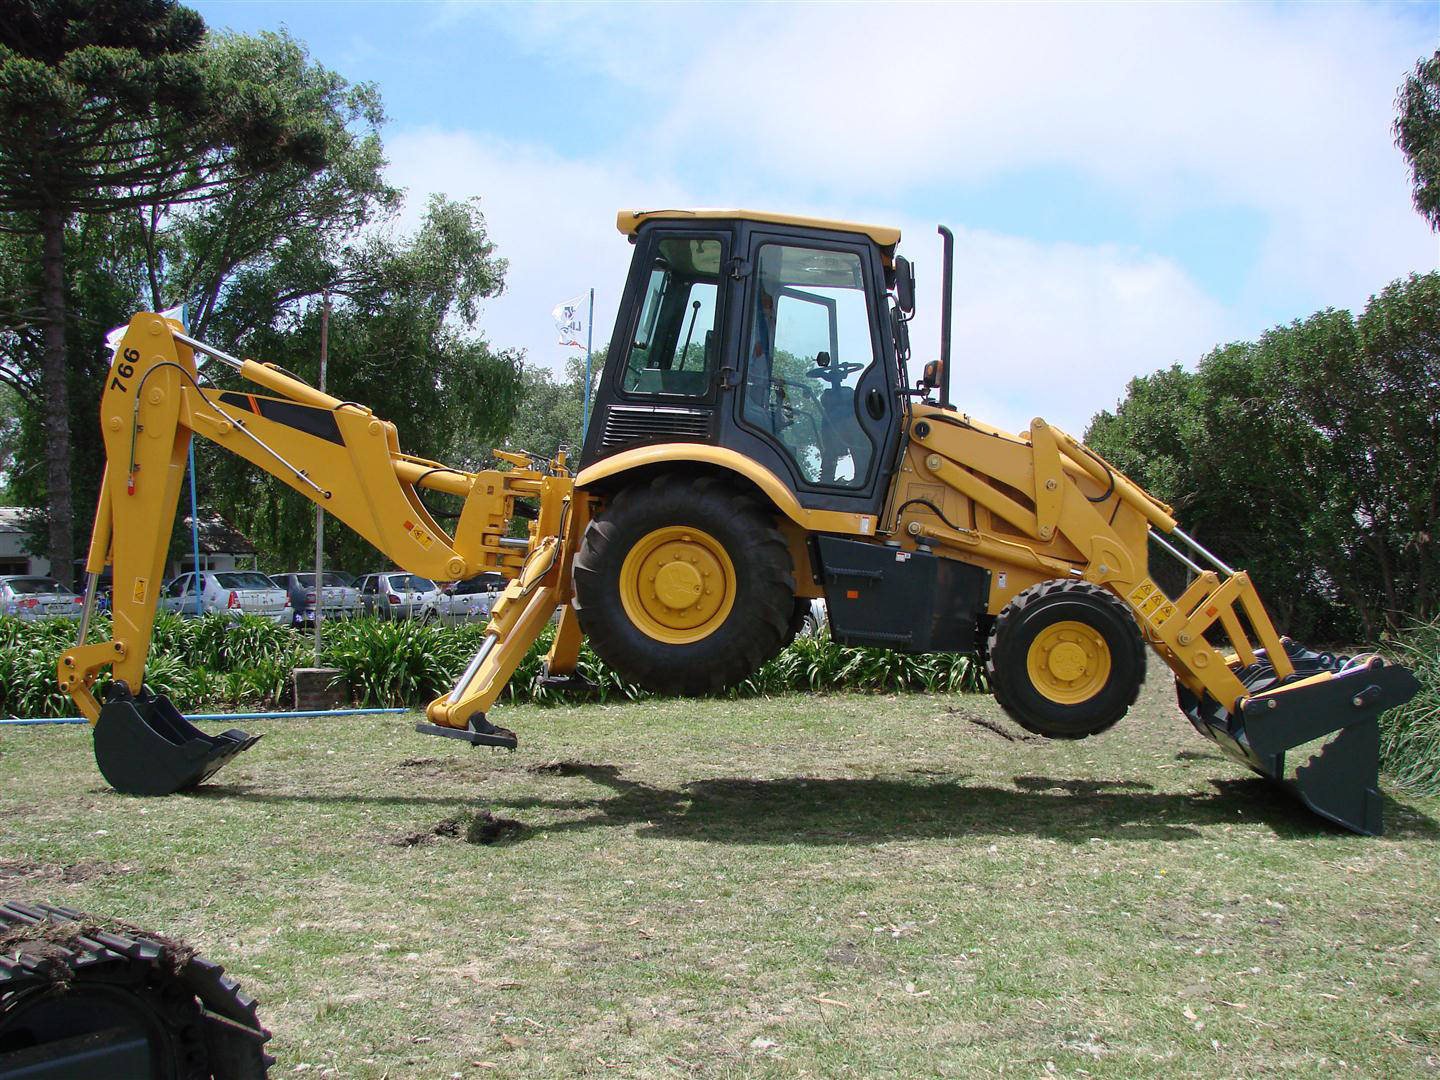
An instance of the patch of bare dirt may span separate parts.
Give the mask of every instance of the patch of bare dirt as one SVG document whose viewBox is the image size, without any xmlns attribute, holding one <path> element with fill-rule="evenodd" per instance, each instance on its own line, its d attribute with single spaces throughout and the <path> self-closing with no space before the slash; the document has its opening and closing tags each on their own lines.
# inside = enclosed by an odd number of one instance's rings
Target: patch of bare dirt
<svg viewBox="0 0 1440 1080">
<path fill-rule="evenodd" d="M 63 884 L 81 884 L 106 876 L 135 872 L 135 867 L 123 864 L 101 861 L 83 861 L 72 864 L 59 864 L 9 858 L 0 858 L 0 881 L 18 880 L 56 882 Z"/>
<path fill-rule="evenodd" d="M 535 764 L 527 767 L 527 771 L 534 774 L 568 776 L 584 776 L 603 767 L 581 762 L 558 760 Z"/>
<path fill-rule="evenodd" d="M 390 844 L 401 847 L 425 846 L 443 838 L 453 839 L 460 838 L 471 844 L 490 845 L 517 837 L 524 829 L 523 823 L 510 819 L 497 817 L 487 810 L 481 810 L 471 813 L 462 813 L 445 818 L 428 829 L 401 835 L 390 840 Z"/>
<path fill-rule="evenodd" d="M 449 759 L 434 757 L 417 757 L 400 761 L 395 767 L 399 769 L 410 769 L 431 768 L 447 764 Z"/>
<path fill-rule="evenodd" d="M 498 843 L 517 837 L 523 830 L 524 826 L 516 820 L 496 817 L 488 811 L 482 810 L 474 814 L 465 833 L 465 839 L 467 843 L 489 845 Z"/>
<path fill-rule="evenodd" d="M 452 837 L 459 836 L 469 816 L 462 813 L 442 820 L 428 829 L 405 834 L 392 838 L 389 842 L 395 846 L 406 847 L 424 846 L 444 837 Z"/>
</svg>

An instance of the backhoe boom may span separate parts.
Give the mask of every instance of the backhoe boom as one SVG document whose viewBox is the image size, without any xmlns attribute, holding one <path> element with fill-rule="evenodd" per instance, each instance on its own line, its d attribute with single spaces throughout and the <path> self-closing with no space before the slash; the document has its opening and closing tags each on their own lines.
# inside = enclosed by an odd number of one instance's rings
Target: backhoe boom
<svg viewBox="0 0 1440 1080">
<path fill-rule="evenodd" d="M 475 677 L 429 707 L 430 722 L 474 740 L 514 745 L 513 736 L 496 736 L 483 716 L 556 605 L 569 598 L 561 550 L 586 515 L 561 512 L 571 499 L 571 480 L 562 458 L 543 471 L 522 455 L 511 455 L 513 470 L 468 471 L 404 454 L 394 426 L 360 404 L 339 401 L 270 364 L 237 359 L 190 338 L 172 321 L 148 312 L 133 318 L 115 354 L 100 405 L 107 461 L 86 567 L 90 582 L 81 642 L 59 659 L 59 682 L 94 726 L 101 770 L 123 790 L 144 787 L 149 794 L 192 785 L 253 741 L 239 731 L 217 740 L 190 726 L 170 705 L 142 690 L 168 541 L 193 435 L 201 435 L 275 476 L 349 526 L 408 572 L 441 580 L 456 580 L 495 570 L 514 580 L 499 603 Z M 112 635 L 106 642 L 86 642 L 96 579 L 107 563 L 113 568 Z M 195 353 L 206 352 L 268 395 L 201 384 Z M 422 487 L 465 499 L 453 536 L 434 520 L 417 493 Z M 506 539 L 517 498 L 540 498 L 542 511 L 527 543 Z M 96 678 L 109 668 L 108 702 L 102 705 L 95 693 Z M 532 556 L 543 570 L 526 571 Z M 534 613 L 546 602 L 545 619 Z"/>
</svg>

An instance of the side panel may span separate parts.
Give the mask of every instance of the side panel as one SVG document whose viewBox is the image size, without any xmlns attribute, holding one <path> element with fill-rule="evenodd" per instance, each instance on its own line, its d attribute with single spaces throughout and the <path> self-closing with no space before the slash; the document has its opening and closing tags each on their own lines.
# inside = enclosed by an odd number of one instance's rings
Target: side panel
<svg viewBox="0 0 1440 1080">
<path fill-rule="evenodd" d="M 989 589 L 990 571 L 955 560 L 880 544 L 821 535 L 815 542 L 833 638 L 843 644 L 878 646 L 911 653 L 971 651 L 977 647 L 977 629 Z"/>
</svg>

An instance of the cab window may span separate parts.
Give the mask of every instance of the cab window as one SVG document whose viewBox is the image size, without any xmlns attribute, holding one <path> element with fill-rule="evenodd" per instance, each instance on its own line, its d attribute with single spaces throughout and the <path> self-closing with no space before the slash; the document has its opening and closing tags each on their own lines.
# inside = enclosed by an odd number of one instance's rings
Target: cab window
<svg viewBox="0 0 1440 1080">
<path fill-rule="evenodd" d="M 819 486 L 854 488 L 865 485 L 877 448 L 875 439 L 860 418 L 857 388 L 866 371 L 877 361 L 862 263 L 857 253 L 767 243 L 759 251 L 743 405 L 745 422 L 771 435 L 784 449 L 806 482 Z"/>
<path fill-rule="evenodd" d="M 723 251 L 720 239 L 667 237 L 657 243 L 638 322 L 624 369 L 622 387 L 628 394 L 697 397 L 708 394 L 718 351 L 718 291 Z"/>
</svg>

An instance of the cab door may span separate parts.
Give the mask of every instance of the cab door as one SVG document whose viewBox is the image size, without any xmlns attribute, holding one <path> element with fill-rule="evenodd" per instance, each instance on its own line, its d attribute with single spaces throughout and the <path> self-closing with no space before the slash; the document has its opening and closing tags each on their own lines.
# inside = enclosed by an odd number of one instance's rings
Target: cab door
<svg viewBox="0 0 1440 1080">
<path fill-rule="evenodd" d="M 791 485 L 803 507 L 879 514 L 892 475 L 898 438 L 898 378 L 892 343 L 883 331 L 885 310 L 884 268 L 875 244 L 852 234 L 784 231 L 757 225 L 744 228 L 741 242 L 746 253 L 736 291 L 741 294 L 737 351 L 726 373 L 721 442 L 756 459 Z"/>
</svg>

